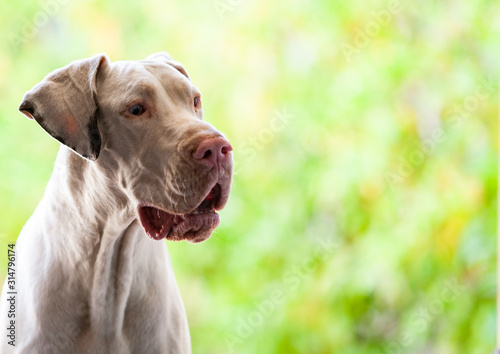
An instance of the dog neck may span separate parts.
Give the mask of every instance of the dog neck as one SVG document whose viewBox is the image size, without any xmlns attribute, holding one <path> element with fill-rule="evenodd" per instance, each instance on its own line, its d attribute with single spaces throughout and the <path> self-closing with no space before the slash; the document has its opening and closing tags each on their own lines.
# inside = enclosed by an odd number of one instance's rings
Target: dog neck
<svg viewBox="0 0 500 354">
<path fill-rule="evenodd" d="M 44 202 L 49 204 L 44 210 L 48 211 L 45 220 L 52 220 L 46 233 L 49 239 L 50 252 L 63 263 L 69 272 L 74 272 L 79 275 L 82 290 L 89 292 L 89 320 L 91 325 L 99 335 L 111 335 L 120 330 L 133 276 L 131 264 L 135 248 L 149 240 L 140 232 L 141 228 L 137 220 L 135 211 L 126 195 L 108 173 L 103 172 L 97 163 L 82 158 L 62 145 L 57 157 L 54 170 L 44 196 Z"/>
<path fill-rule="evenodd" d="M 79 253 L 70 255 L 74 261 L 80 261 L 80 255 L 88 260 L 89 253 L 100 243 L 112 241 L 104 238 L 117 238 L 133 223 L 136 218 L 135 210 L 124 192 L 110 175 L 101 169 L 97 163 L 84 159 L 66 147 L 62 145 L 56 159 L 54 170 L 44 195 L 44 201 L 50 204 L 48 210 L 50 214 L 57 214 L 57 225 L 53 225 L 56 230 L 51 230 L 55 238 L 62 238 L 66 248 Z M 46 215 L 50 220 L 54 217 L 50 215 Z"/>
</svg>

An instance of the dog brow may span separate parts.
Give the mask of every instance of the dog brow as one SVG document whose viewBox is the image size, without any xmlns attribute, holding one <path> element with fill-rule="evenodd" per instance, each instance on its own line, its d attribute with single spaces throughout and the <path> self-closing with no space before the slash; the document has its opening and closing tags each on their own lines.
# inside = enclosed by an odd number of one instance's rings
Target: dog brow
<svg viewBox="0 0 500 354">
<path fill-rule="evenodd" d="M 137 98 L 138 96 L 144 98 L 153 98 L 155 95 L 155 90 L 152 83 L 148 82 L 138 82 L 136 83 L 130 83 L 127 85 L 128 91 L 129 91 L 127 96 L 131 99 Z"/>
</svg>

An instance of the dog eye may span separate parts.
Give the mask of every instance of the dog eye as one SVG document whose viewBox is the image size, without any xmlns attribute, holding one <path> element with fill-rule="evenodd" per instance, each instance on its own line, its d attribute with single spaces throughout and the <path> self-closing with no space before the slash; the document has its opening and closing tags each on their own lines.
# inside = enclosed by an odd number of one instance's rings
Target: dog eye
<svg viewBox="0 0 500 354">
<path fill-rule="evenodd" d="M 143 114 L 145 111 L 145 109 L 143 105 L 137 104 L 129 108 L 129 112 L 134 115 L 138 116 Z"/>
<path fill-rule="evenodd" d="M 194 107 L 197 107 L 199 102 L 199 97 L 197 96 L 198 97 L 194 97 Z"/>
</svg>

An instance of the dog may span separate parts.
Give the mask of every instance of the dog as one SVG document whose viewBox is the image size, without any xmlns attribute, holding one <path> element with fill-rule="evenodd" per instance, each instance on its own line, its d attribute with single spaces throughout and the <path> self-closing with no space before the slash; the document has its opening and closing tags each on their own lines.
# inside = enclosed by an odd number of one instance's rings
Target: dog
<svg viewBox="0 0 500 354">
<path fill-rule="evenodd" d="M 207 239 L 220 222 L 217 212 L 224 207 L 229 197 L 233 167 L 232 147 L 224 135 L 203 119 L 201 93 L 193 84 L 184 67 L 163 51 L 138 61 L 111 61 L 103 54 L 74 62 L 51 73 L 24 95 L 19 111 L 29 118 L 33 119 L 49 134 L 61 143 L 54 169 L 42 199 L 20 233 L 13 255 L 11 267 L 2 291 L 1 305 L 2 353 L 119 353 L 191 353 L 191 346 L 187 318 L 167 250 L 165 239 L 175 241 L 201 242 Z"/>
</svg>

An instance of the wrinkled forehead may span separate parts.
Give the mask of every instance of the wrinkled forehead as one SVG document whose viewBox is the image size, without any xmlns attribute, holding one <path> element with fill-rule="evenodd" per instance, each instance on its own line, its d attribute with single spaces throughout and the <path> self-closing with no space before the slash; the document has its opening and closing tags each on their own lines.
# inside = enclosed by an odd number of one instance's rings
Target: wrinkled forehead
<svg viewBox="0 0 500 354">
<path fill-rule="evenodd" d="M 160 90 L 165 91 L 168 96 L 181 97 L 190 96 L 195 89 L 190 80 L 175 68 L 167 63 L 151 60 L 139 60 L 137 61 L 118 61 L 111 63 L 110 67 L 105 79 L 106 87 L 116 94 L 129 95 L 154 96 Z"/>
</svg>

